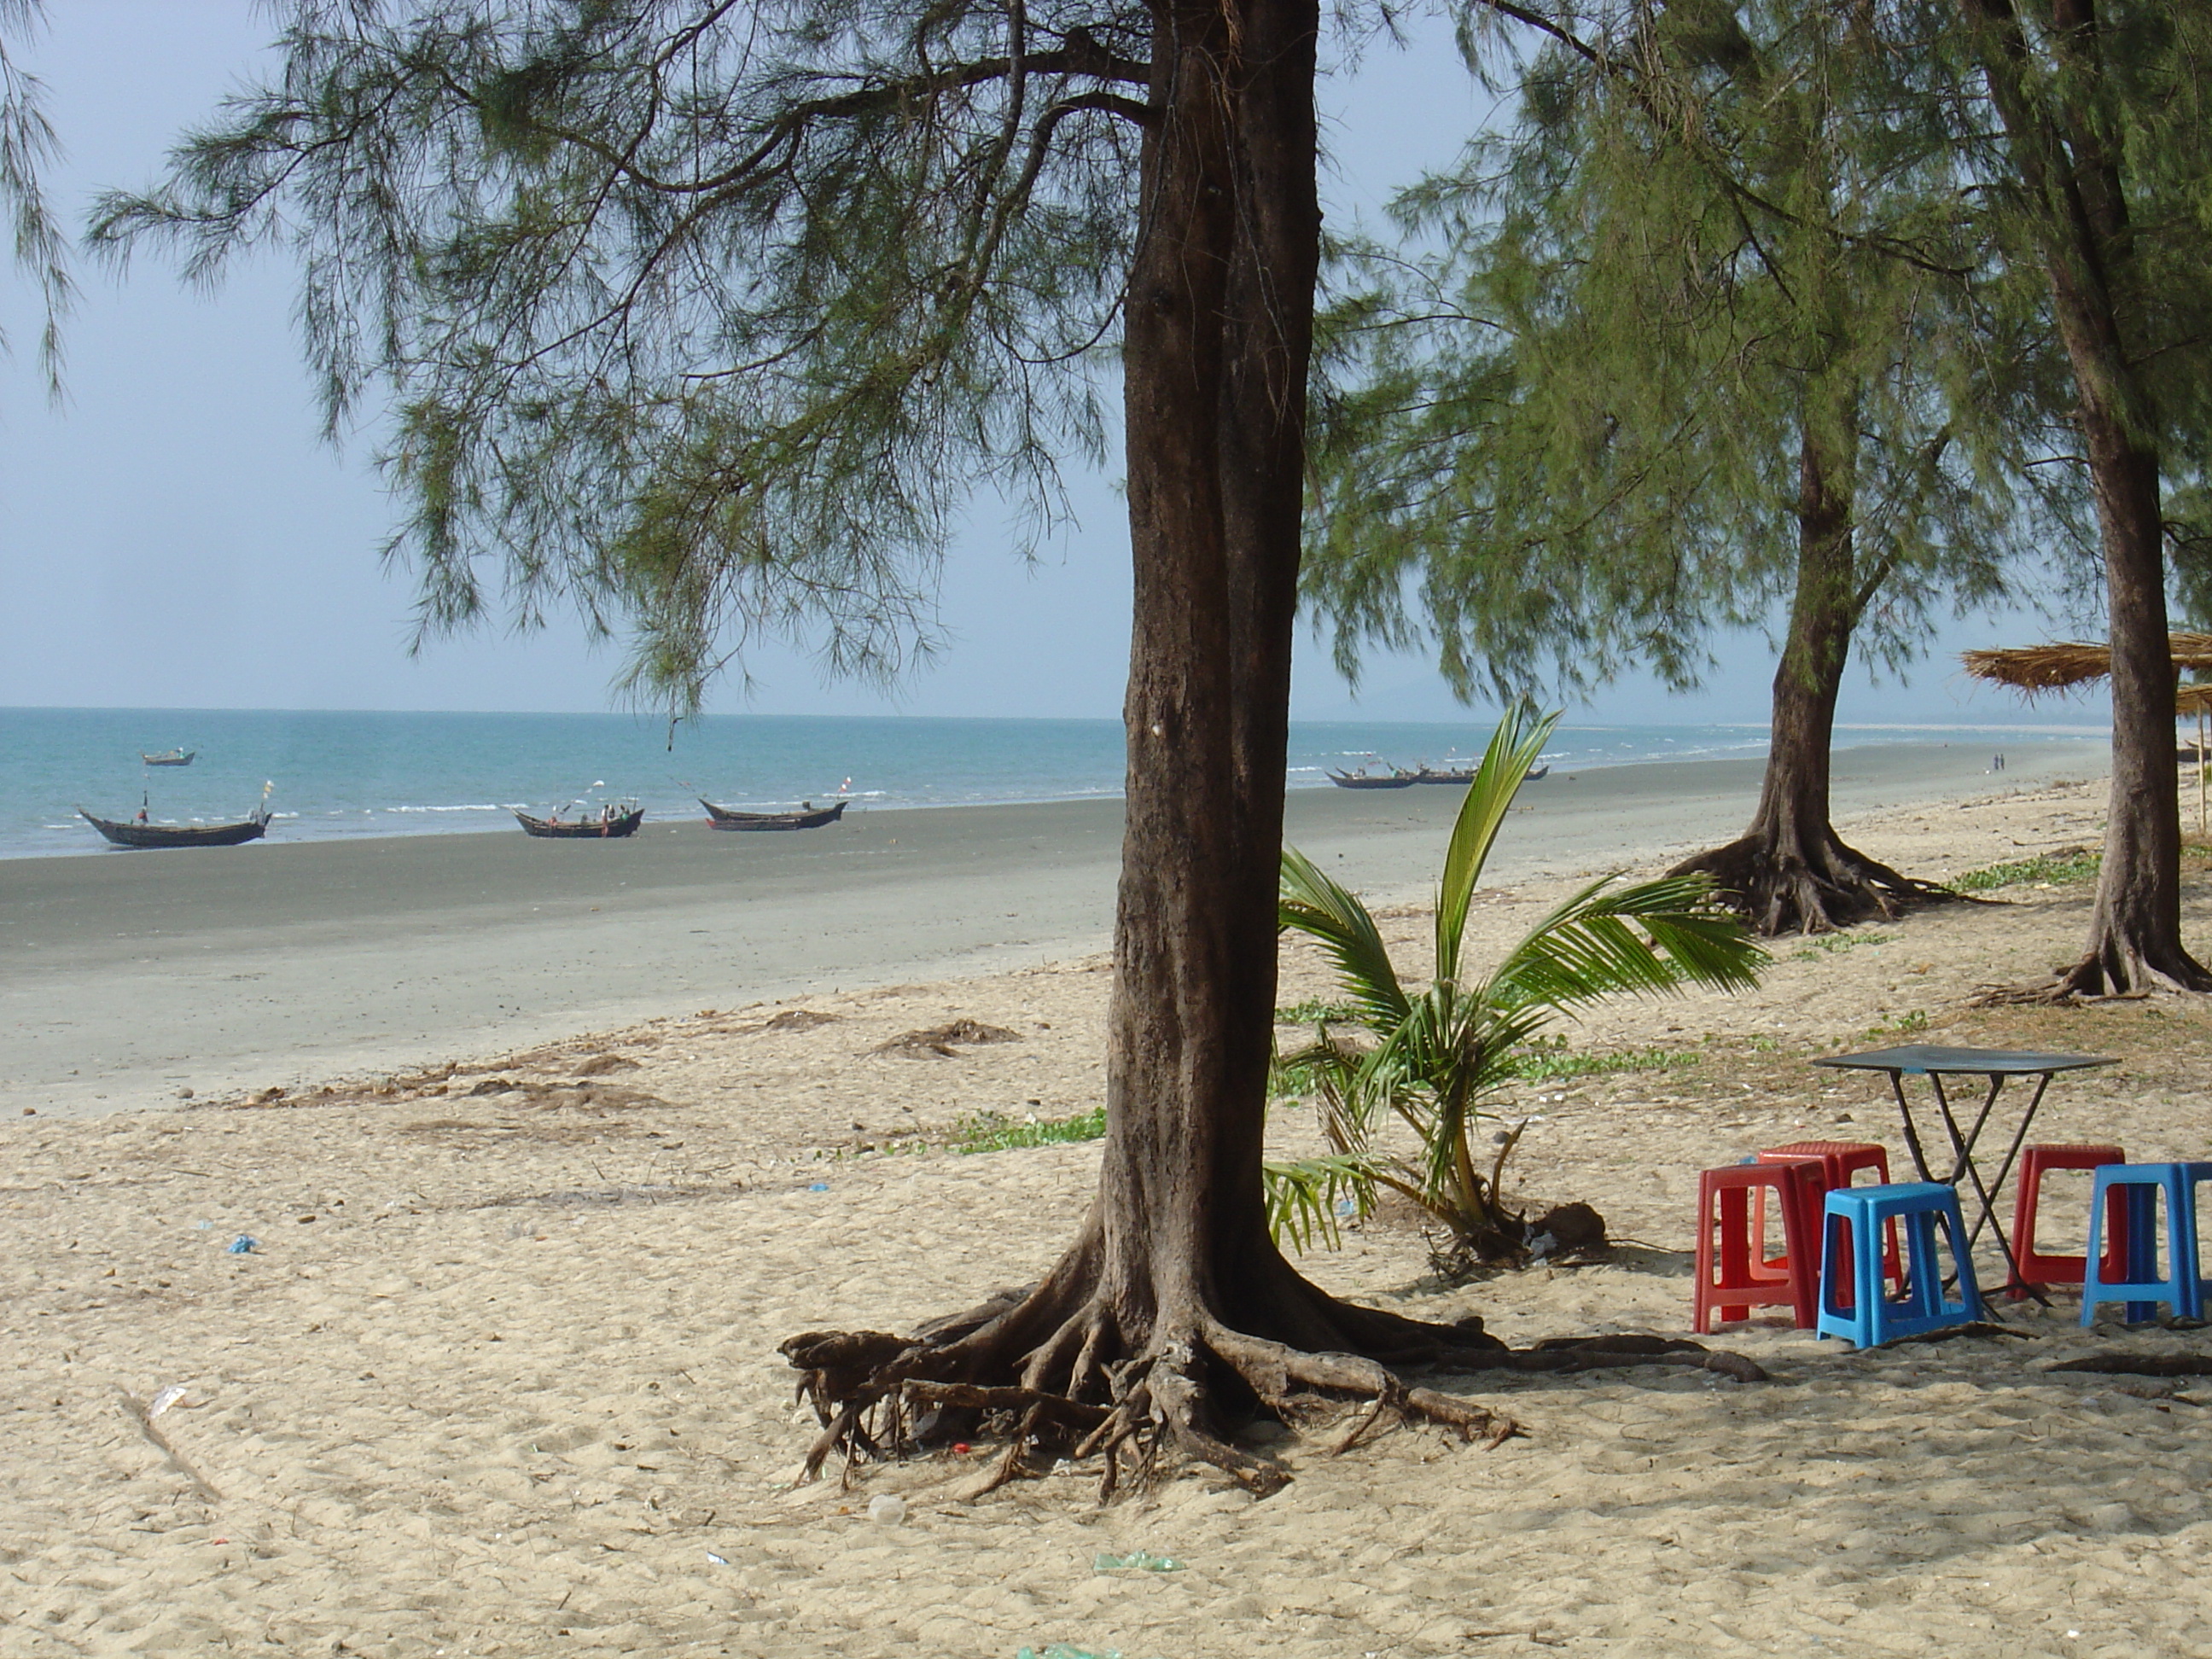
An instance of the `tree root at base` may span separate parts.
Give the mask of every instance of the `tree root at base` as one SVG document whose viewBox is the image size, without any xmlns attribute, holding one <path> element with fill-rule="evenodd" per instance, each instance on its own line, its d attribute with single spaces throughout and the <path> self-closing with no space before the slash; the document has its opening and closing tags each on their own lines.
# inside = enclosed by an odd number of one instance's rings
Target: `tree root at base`
<svg viewBox="0 0 2212 1659">
<path fill-rule="evenodd" d="M 1961 896 L 1946 887 L 1911 878 L 1847 845 L 1829 829 L 1815 836 L 1799 838 L 1754 831 L 1723 846 L 1695 855 L 1668 870 L 1669 877 L 1703 873 L 1711 878 L 1717 896 L 1762 935 L 1824 933 L 1875 917 L 1891 921 L 1915 905 L 1955 901 Z"/>
<path fill-rule="evenodd" d="M 1202 1311 L 1137 1346 L 1121 1342 L 1114 1311 L 1093 1300 L 1056 1322 L 1037 1317 L 1054 1289 L 1050 1280 L 1024 1298 L 1012 1293 L 906 1340 L 881 1332 L 801 1333 L 780 1348 L 800 1375 L 797 1395 L 811 1405 L 823 1428 L 807 1454 L 801 1480 L 815 1479 L 836 1457 L 848 1482 L 858 1462 L 905 1458 L 960 1439 L 998 1437 L 1003 1444 L 987 1470 L 960 1495 L 971 1501 L 1056 1458 L 1100 1460 L 1098 1501 L 1157 1484 L 1182 1466 L 1210 1466 L 1259 1498 L 1278 1492 L 1291 1477 L 1281 1463 L 1233 1444 L 1236 1425 L 1263 1413 L 1291 1425 L 1344 1420 L 1328 1455 L 1340 1456 L 1387 1426 L 1429 1425 L 1487 1449 L 1522 1432 L 1514 1419 L 1464 1397 L 1407 1383 L 1372 1352 L 1307 1349 L 1235 1329 Z M 1470 1325 L 1437 1326 L 1333 1300 L 1298 1281 L 1317 1308 L 1341 1316 L 1338 1333 L 1402 1363 L 1435 1364 L 1455 1372 L 1560 1373 L 1652 1364 L 1696 1367 L 1746 1382 L 1767 1375 L 1747 1358 L 1655 1338 L 1587 1338 L 1511 1352 Z"/>
<path fill-rule="evenodd" d="M 2114 945 L 2091 953 L 2055 974 L 2049 981 L 2013 986 L 1986 986 L 1968 1004 L 1969 1007 L 2083 1006 L 2102 1002 L 2140 1000 L 2160 994 L 2199 994 L 2212 991 L 2212 973 L 2181 951 L 2154 952 Z"/>
</svg>

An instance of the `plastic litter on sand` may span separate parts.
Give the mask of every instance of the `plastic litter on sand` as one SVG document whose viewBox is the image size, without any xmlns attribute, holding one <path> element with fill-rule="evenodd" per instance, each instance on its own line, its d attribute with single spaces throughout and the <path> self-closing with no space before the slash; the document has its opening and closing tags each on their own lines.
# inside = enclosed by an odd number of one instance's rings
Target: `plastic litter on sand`
<svg viewBox="0 0 2212 1659">
<path fill-rule="evenodd" d="M 259 1241 L 250 1235 L 240 1234 L 227 1248 L 227 1253 L 235 1255 L 252 1253 L 258 1249 Z"/>
<path fill-rule="evenodd" d="M 1118 1650 L 1092 1650 L 1055 1643 L 1040 1650 L 1024 1646 L 1018 1650 L 1016 1659 L 1122 1659 Z"/>
<path fill-rule="evenodd" d="M 1094 1571 L 1102 1572 L 1125 1570 L 1138 1570 L 1158 1572 L 1182 1571 L 1187 1564 L 1180 1559 L 1139 1549 L 1125 1555 L 1101 1553 L 1094 1558 Z"/>
<path fill-rule="evenodd" d="M 148 1405 L 146 1417 L 149 1422 L 183 1401 L 187 1390 L 183 1385 L 167 1385 L 155 1393 Z"/>
<path fill-rule="evenodd" d="M 903 1499 L 894 1494 L 882 1494 L 870 1500 L 867 1513 L 870 1520 L 881 1525 L 896 1526 L 903 1522 L 907 1516 L 907 1507 Z"/>
</svg>

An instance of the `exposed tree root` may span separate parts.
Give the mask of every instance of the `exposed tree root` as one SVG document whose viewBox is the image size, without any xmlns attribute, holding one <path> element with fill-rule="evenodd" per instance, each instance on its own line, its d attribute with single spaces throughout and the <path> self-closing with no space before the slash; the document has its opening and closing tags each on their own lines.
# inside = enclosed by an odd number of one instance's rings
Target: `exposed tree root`
<svg viewBox="0 0 2212 1659">
<path fill-rule="evenodd" d="M 2045 1367 L 2045 1371 L 2139 1376 L 2166 1378 L 2212 1376 L 2212 1357 L 2192 1355 L 2140 1355 L 2120 1352 L 2106 1352 Z"/>
<path fill-rule="evenodd" d="M 1006 1291 L 966 1314 L 936 1322 L 908 1340 L 881 1332 L 802 1333 L 781 1346 L 800 1376 L 798 1390 L 824 1426 L 806 1457 L 803 1479 L 817 1478 L 832 1456 L 842 1457 L 848 1480 L 855 1462 L 902 1457 L 956 1440 L 999 1437 L 1003 1449 L 963 1497 L 977 1498 L 1059 1456 L 1100 1459 L 1100 1502 L 1193 1463 L 1209 1465 L 1259 1497 L 1278 1491 L 1291 1477 L 1279 1463 L 1233 1444 L 1235 1427 L 1262 1412 L 1287 1423 L 1316 1423 L 1351 1405 L 1350 1420 L 1329 1449 L 1340 1455 L 1388 1425 L 1428 1425 L 1492 1447 L 1520 1432 L 1517 1423 L 1468 1399 L 1407 1383 L 1389 1366 L 1427 1364 L 1462 1374 L 1493 1370 L 1565 1373 L 1619 1366 L 1686 1365 L 1751 1382 L 1766 1375 L 1747 1358 L 1651 1338 L 1593 1338 L 1513 1352 L 1481 1331 L 1479 1321 L 1438 1326 L 1332 1299 L 1282 1266 L 1254 1301 L 1287 1340 L 1233 1328 L 1202 1310 L 1171 1326 L 1157 1318 L 1148 1340 L 1128 1341 L 1123 1317 L 1097 1293 L 1075 1294 L 1080 1252 L 1026 1296 Z"/>
<path fill-rule="evenodd" d="M 1893 919 L 1914 905 L 1954 900 L 1959 896 L 1948 889 L 1908 877 L 1845 844 L 1825 825 L 1814 837 L 1794 836 L 1754 830 L 1738 840 L 1686 860 L 1668 872 L 1673 876 L 1702 873 L 1711 877 L 1717 896 L 1762 935 L 1823 933 L 1871 918 Z"/>
<path fill-rule="evenodd" d="M 2179 949 L 2155 952 L 2112 941 L 2056 974 L 2049 982 L 1985 988 L 1972 999 L 1970 1006 L 2063 1006 L 2139 999 L 2161 993 L 2191 994 L 2212 992 L 2212 973 Z"/>
</svg>

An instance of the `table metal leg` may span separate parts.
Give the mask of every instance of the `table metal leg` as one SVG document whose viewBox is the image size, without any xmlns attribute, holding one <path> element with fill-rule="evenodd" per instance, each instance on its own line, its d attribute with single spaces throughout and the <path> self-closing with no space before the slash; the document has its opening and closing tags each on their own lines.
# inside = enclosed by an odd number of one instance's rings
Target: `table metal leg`
<svg viewBox="0 0 2212 1659">
<path fill-rule="evenodd" d="M 1925 1182 L 1936 1180 L 1929 1164 L 1907 1097 L 1902 1086 L 1900 1072 L 1890 1071 L 1888 1074 L 1900 1113 L 1903 1128 L 1909 1152 L 1920 1178 Z"/>
</svg>

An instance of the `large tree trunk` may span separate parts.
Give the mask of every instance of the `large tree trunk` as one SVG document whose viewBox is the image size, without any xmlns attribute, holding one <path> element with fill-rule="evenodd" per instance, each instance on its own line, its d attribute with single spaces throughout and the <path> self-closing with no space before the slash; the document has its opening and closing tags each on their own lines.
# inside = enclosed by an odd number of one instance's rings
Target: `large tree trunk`
<svg viewBox="0 0 2212 1659">
<path fill-rule="evenodd" d="M 2108 95 L 2096 15 L 2092 0 L 2053 0 L 2051 41 L 2067 73 L 2045 88 L 2031 85 L 2032 52 L 2009 0 L 1962 0 L 2026 195 L 2076 390 L 2078 419 L 2087 453 L 2106 573 L 2113 720 L 2112 768 L 2103 863 L 2087 951 L 2048 994 L 2108 994 L 2154 988 L 2212 990 L 2212 979 L 2180 941 L 2178 777 L 2172 757 L 2175 681 L 2165 601 L 2158 417 L 2135 369 L 2130 337 L 2142 337 L 2143 296 L 2131 270 L 2133 249 L 2120 161 L 2098 103 Z"/>
<path fill-rule="evenodd" d="M 1127 832 L 1117 908 L 1103 1165 L 1098 1196 L 1075 1243 L 1043 1283 L 903 1340 L 874 1334 L 811 1334 L 786 1343 L 828 1425 L 814 1459 L 911 1437 L 910 1411 L 935 1407 L 934 1429 L 1006 1411 L 1018 1419 L 996 1479 L 1012 1473 L 1025 1445 L 1054 1439 L 1104 1452 L 1109 1490 L 1120 1456 L 1148 1466 L 1162 1449 L 1203 1458 L 1261 1491 L 1280 1483 L 1281 1471 L 1229 1445 L 1227 1431 L 1257 1404 L 1286 1413 L 1301 1389 L 1364 1394 L 1468 1431 L 1499 1426 L 1476 1407 L 1401 1386 L 1377 1362 L 1498 1348 L 1479 1327 L 1435 1328 L 1333 1300 L 1294 1273 L 1266 1229 L 1261 1158 L 1276 979 L 1276 916 L 1292 626 L 1298 564 L 1304 407 L 1319 229 L 1312 91 L 1318 19 L 1316 0 L 1159 1 L 1155 9 L 1154 87 L 1141 189 L 1145 226 L 1127 295 L 1127 438 L 1135 609 L 1127 700 Z"/>
<path fill-rule="evenodd" d="M 1841 443 L 1824 446 L 1809 422 L 1801 441 L 1798 566 L 1787 638 L 1772 686 L 1771 746 L 1758 806 L 1747 831 L 1735 841 L 1686 860 L 1669 873 L 1711 875 L 1717 889 L 1760 933 L 1816 933 L 1875 915 L 1894 916 L 1902 902 L 1935 891 L 1844 844 L 1830 823 L 1830 775 L 1834 713 L 1852 633 L 1865 599 L 1854 553 L 1852 522 L 1856 475 Z"/>
<path fill-rule="evenodd" d="M 1012 1476 L 1032 1449 L 1103 1454 L 1102 1486 L 1196 1457 L 1263 1493 L 1287 1479 L 1281 1467 L 1231 1445 L 1231 1431 L 1256 1409 L 1293 1419 L 1313 1396 L 1360 1399 L 1403 1415 L 1501 1438 L 1513 1425 L 1466 1401 L 1403 1384 L 1385 1364 L 1441 1361 L 1552 1371 L 1650 1362 L 1705 1366 L 1748 1380 L 1764 1374 L 1737 1357 L 1630 1337 L 1510 1356 L 1472 1319 L 1443 1327 L 1335 1300 L 1300 1276 L 1276 1250 L 1267 1227 L 1261 1160 L 1276 981 L 1276 918 L 1293 614 L 1298 564 L 1305 394 L 1318 244 L 1313 82 L 1318 17 L 1316 0 L 1157 0 L 1152 109 L 1141 180 L 1144 228 L 1127 290 L 1125 375 L 1135 612 L 1127 702 L 1127 820 L 1109 1024 L 1108 1127 L 1098 1195 L 1074 1243 L 1042 1282 L 903 1337 L 875 1332 L 802 1334 L 782 1345 L 825 1425 L 807 1464 L 944 1443 L 996 1422 L 1006 1446 L 977 1491 Z"/>
</svg>

